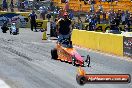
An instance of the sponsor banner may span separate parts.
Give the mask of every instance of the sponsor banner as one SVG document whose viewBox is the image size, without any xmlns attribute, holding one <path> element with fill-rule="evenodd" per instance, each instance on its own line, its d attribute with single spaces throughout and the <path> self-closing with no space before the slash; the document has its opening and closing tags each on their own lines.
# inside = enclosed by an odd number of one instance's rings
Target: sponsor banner
<svg viewBox="0 0 132 88">
<path fill-rule="evenodd" d="M 1 26 L 6 22 L 8 22 L 8 26 L 10 27 L 11 23 L 16 23 L 16 26 L 19 28 L 30 28 L 30 21 L 28 17 L 28 15 L 31 13 L 29 12 L 0 12 L 0 26 Z M 46 29 L 47 25 L 47 22 L 49 21 L 45 20 L 40 20 L 38 19 L 36 20 L 37 28 L 42 29 Z"/>
<path fill-rule="evenodd" d="M 89 84 L 90 83 L 111 83 L 115 84 L 116 83 L 122 84 L 123 83 L 130 83 L 131 81 L 131 75 L 129 74 L 86 74 L 85 70 L 80 67 L 79 66 L 78 72 L 76 76 L 76 80 L 79 85 L 83 85 L 87 83 Z"/>
<path fill-rule="evenodd" d="M 48 20 L 43 20 L 37 19 L 36 22 L 37 28 L 40 29 L 47 29 L 47 26 Z"/>
<path fill-rule="evenodd" d="M 25 13 L 19 12 L 18 13 L 12 12 L 0 12 L 0 26 L 1 26 L 6 22 L 8 22 L 8 26 L 12 25 L 10 24 L 13 23 L 17 23 L 15 24 L 19 27 L 26 27 L 28 22 L 28 14 L 30 13 L 27 13 L 23 12 Z"/>
<path fill-rule="evenodd" d="M 124 37 L 123 40 L 123 52 L 124 56 L 132 57 L 132 37 Z"/>
<path fill-rule="evenodd" d="M 85 74 L 84 76 L 80 75 L 80 77 L 78 74 L 76 79 L 78 84 L 82 85 L 88 83 L 115 83 L 113 84 L 118 83 L 120 84 L 125 83 L 130 83 L 131 82 L 131 78 L 129 74 Z M 82 80 L 82 84 L 81 82 Z"/>
<path fill-rule="evenodd" d="M 106 32 L 106 30 L 110 30 L 110 24 L 97 24 L 96 27 L 96 31 L 99 32 Z M 83 23 L 84 27 L 84 30 L 88 30 L 88 27 L 89 23 Z M 119 30 L 124 31 L 124 25 L 119 25 Z M 132 26 L 130 26 L 130 30 L 132 30 Z"/>
</svg>

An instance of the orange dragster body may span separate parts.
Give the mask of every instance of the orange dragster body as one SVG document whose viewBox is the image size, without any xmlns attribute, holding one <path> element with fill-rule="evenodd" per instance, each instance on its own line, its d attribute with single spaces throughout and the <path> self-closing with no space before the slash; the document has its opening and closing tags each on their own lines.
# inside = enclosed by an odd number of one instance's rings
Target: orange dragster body
<svg viewBox="0 0 132 88">
<path fill-rule="evenodd" d="M 55 59 L 67 62 L 72 63 L 73 66 L 76 65 L 84 66 L 84 61 L 80 54 L 76 51 L 74 47 L 73 48 L 71 43 L 71 45 L 65 44 L 63 44 L 57 43 L 55 48 L 51 50 L 51 53 L 52 59 Z"/>
<path fill-rule="evenodd" d="M 64 47 L 59 44 L 58 43 L 56 47 L 57 49 L 58 58 L 56 59 L 59 59 L 63 61 L 66 61 L 70 63 L 71 63 L 74 57 L 75 60 L 75 64 L 77 64 L 81 66 L 85 65 L 84 64 L 84 60 L 83 59 L 76 50 L 72 47 Z"/>
</svg>

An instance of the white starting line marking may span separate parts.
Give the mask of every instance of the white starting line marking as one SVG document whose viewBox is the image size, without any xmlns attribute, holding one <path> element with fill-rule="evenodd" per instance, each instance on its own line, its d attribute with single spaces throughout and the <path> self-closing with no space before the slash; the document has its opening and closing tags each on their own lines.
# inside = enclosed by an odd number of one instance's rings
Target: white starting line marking
<svg viewBox="0 0 132 88">
<path fill-rule="evenodd" d="M 10 86 L 6 84 L 3 80 L 0 79 L 0 88 L 12 88 Z"/>
</svg>

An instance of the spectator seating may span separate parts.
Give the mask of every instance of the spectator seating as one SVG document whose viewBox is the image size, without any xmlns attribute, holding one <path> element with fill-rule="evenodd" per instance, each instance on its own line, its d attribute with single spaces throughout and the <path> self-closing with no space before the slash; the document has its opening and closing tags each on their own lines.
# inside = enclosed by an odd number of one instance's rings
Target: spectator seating
<svg viewBox="0 0 132 88">
<path fill-rule="evenodd" d="M 114 9 L 116 11 L 120 9 L 123 10 L 130 10 L 128 11 L 132 12 L 132 4 L 131 0 L 121 0 L 117 1 L 110 3 L 112 2 L 107 3 L 109 2 L 98 2 L 101 0 L 94 0 L 96 1 L 96 5 L 95 3 L 94 7 L 96 11 L 98 10 L 98 6 L 101 4 L 103 7 L 104 11 L 109 11 L 110 9 Z M 78 0 L 69 0 L 69 5 L 71 10 L 72 9 L 75 11 L 80 11 L 81 10 L 86 12 L 90 10 L 90 4 L 88 3 L 89 4 L 84 4 L 84 1 Z M 55 2 L 57 6 L 62 7 L 62 9 L 65 5 L 65 3 L 61 3 L 61 0 L 53 0 L 53 2 Z"/>
</svg>

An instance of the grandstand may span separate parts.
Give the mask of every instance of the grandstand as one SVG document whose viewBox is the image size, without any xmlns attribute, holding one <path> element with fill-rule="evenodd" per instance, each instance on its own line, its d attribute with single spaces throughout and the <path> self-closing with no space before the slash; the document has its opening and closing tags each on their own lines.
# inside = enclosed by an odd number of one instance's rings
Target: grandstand
<svg viewBox="0 0 132 88">
<path fill-rule="evenodd" d="M 95 0 L 95 2 L 94 6 L 95 10 L 98 10 L 98 6 L 101 5 L 103 6 L 103 10 L 106 12 L 107 12 L 111 9 L 114 9 L 116 11 L 120 9 L 123 10 L 130 10 L 128 11 L 132 12 L 132 1 L 130 0 L 120 0 L 112 2 L 107 3 L 109 2 L 103 2 L 101 1 L 100 3 L 100 0 Z M 79 11 L 88 12 L 90 9 L 90 5 L 88 2 L 87 4 L 83 2 L 85 1 L 78 0 L 69 0 L 69 5 L 70 9 L 74 10 L 75 11 Z M 55 4 L 56 5 L 63 8 L 65 5 L 65 3 L 62 3 L 61 0 L 53 0 L 53 1 Z"/>
</svg>

